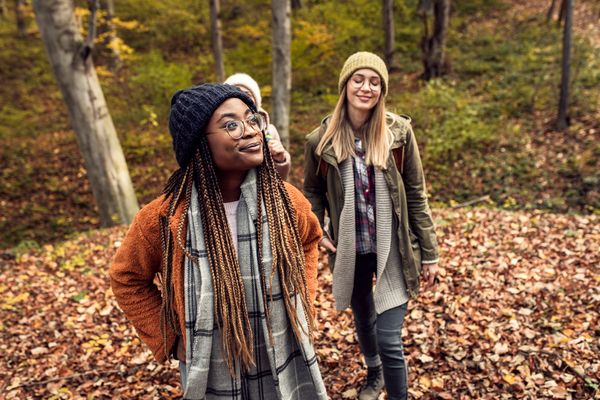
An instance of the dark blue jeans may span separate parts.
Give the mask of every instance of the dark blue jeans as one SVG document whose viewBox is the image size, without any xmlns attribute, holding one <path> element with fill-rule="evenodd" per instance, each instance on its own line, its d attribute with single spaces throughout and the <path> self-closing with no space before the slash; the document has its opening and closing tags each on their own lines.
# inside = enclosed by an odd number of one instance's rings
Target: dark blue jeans
<svg viewBox="0 0 600 400">
<path fill-rule="evenodd" d="M 185 362 L 179 361 L 180 381 L 182 389 L 182 391 L 185 391 L 185 389 L 187 378 L 187 371 Z"/>
<path fill-rule="evenodd" d="M 407 308 L 407 303 L 377 315 L 375 311 L 372 292 L 373 276 L 376 275 L 377 259 L 375 254 L 357 255 L 353 292 L 351 302 L 359 344 L 362 352 L 368 362 L 379 355 L 383 366 L 384 381 L 389 400 L 403 400 L 408 398 L 408 382 L 406 362 L 404 358 L 401 334 L 403 323 Z"/>
</svg>

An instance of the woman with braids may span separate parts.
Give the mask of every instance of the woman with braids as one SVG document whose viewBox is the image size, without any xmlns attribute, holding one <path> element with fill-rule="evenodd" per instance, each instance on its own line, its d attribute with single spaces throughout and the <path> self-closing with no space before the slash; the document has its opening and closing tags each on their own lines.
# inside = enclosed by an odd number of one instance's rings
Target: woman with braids
<svg viewBox="0 0 600 400">
<path fill-rule="evenodd" d="M 177 92 L 172 98 L 169 126 L 179 170 L 171 176 L 161 196 L 142 209 L 137 215 L 115 257 L 110 270 L 111 285 L 119 304 L 143 341 L 149 346 L 158 361 L 164 361 L 175 355 L 179 361 L 185 399 L 327 399 L 311 341 L 313 327 L 312 304 L 316 289 L 317 244 L 322 232 L 308 202 L 298 190 L 281 180 L 264 140 L 265 122 L 248 96 L 233 86 L 222 84 L 205 84 Z M 153 282 L 158 275 L 160 290 Z"/>
<path fill-rule="evenodd" d="M 425 190 L 425 183 L 417 143 L 408 118 L 386 112 L 384 99 L 388 91 L 388 72 L 382 59 L 370 52 L 358 52 L 347 58 L 339 77 L 339 99 L 332 115 L 324 119 L 321 125 L 308 136 L 306 146 L 304 191 L 322 225 L 326 210 L 330 220 L 328 232 L 319 242 L 329 253 L 329 264 L 333 272 L 333 291 L 338 311 L 352 307 L 359 344 L 368 368 L 367 377 L 359 396 L 360 400 L 377 399 L 385 384 L 389 400 L 407 399 L 407 370 L 403 352 L 401 332 L 409 298 L 418 295 L 420 275 L 428 286 L 433 284 L 437 269 L 438 256 L 435 232 Z M 373 276 L 377 283 L 373 289 Z"/>
</svg>

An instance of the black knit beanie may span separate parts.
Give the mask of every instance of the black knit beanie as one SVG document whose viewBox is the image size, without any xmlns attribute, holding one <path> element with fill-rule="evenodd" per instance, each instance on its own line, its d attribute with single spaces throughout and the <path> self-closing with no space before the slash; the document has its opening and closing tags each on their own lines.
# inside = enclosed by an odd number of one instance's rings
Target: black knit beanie
<svg viewBox="0 0 600 400">
<path fill-rule="evenodd" d="M 202 136 L 213 113 L 224 101 L 230 98 L 237 98 L 243 101 L 253 112 L 257 111 L 254 103 L 251 98 L 236 87 L 225 84 L 205 84 L 178 91 L 172 96 L 169 120 L 169 130 L 173 140 L 173 146 L 177 161 L 181 168 L 185 168 L 190 160 L 198 144 L 198 140 Z"/>
</svg>

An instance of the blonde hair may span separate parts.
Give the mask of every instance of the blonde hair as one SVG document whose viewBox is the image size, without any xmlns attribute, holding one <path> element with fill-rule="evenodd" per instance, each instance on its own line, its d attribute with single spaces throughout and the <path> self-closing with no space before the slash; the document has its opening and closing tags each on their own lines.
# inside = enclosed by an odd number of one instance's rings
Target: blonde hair
<svg viewBox="0 0 600 400">
<path fill-rule="evenodd" d="M 347 89 L 345 85 L 341 91 L 338 101 L 326 130 L 319 142 L 316 149 L 316 154 L 320 156 L 328 145 L 332 146 L 338 162 L 340 162 L 356 155 L 355 151 L 354 132 L 349 120 L 347 106 Z M 381 170 L 385 170 L 388 159 L 390 147 L 392 143 L 391 133 L 386 124 L 386 114 L 384 96 L 381 95 L 370 116 L 366 123 L 360 129 L 364 134 L 364 141 L 363 146 L 365 150 L 365 160 L 367 165 L 372 165 Z"/>
</svg>

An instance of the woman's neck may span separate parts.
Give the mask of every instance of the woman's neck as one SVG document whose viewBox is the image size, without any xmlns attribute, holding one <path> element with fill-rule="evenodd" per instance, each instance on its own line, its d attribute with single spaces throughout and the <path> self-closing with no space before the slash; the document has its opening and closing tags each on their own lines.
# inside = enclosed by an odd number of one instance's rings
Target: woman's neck
<svg viewBox="0 0 600 400">
<path fill-rule="evenodd" d="M 216 171 L 223 202 L 232 202 L 240 199 L 241 192 L 241 186 L 245 178 L 247 171 L 239 173 L 234 173 L 228 170 L 227 174 L 224 174 L 219 171 Z"/>
<path fill-rule="evenodd" d="M 370 116 L 371 112 L 370 110 L 357 110 L 352 108 L 348 108 L 348 115 L 350 123 L 356 135 L 360 133 L 360 128 L 366 123 Z"/>
</svg>

